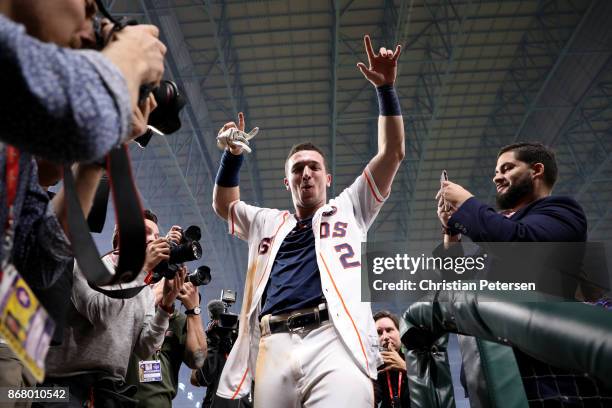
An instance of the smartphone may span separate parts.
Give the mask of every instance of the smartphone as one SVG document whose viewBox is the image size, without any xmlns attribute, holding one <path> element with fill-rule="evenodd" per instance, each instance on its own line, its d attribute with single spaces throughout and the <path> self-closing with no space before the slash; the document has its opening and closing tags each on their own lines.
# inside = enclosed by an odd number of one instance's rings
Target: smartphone
<svg viewBox="0 0 612 408">
<path fill-rule="evenodd" d="M 443 170 L 441 174 L 440 180 L 441 182 L 444 181 L 448 181 L 448 175 L 446 170 Z"/>
<path fill-rule="evenodd" d="M 440 177 L 440 183 L 442 187 L 442 182 L 447 181 L 448 181 L 448 175 L 446 170 L 443 170 Z M 448 212 L 449 208 L 446 202 L 444 200 L 443 207 L 444 205 L 444 210 Z"/>
</svg>

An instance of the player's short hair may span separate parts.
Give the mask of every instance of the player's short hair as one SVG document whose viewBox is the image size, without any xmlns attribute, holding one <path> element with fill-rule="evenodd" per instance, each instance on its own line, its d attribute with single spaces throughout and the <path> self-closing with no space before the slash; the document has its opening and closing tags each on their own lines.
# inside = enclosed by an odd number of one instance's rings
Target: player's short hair
<svg viewBox="0 0 612 408">
<path fill-rule="evenodd" d="M 148 209 L 145 209 L 143 213 L 144 217 L 144 219 L 147 219 L 153 222 L 157 225 L 158 223 L 158 219 L 155 213 Z M 119 230 L 117 225 L 115 225 L 115 226 L 112 239 L 112 244 L 113 250 L 117 249 L 119 244 Z"/>
<path fill-rule="evenodd" d="M 375 313 L 373 317 L 375 322 L 383 318 L 388 318 L 393 321 L 394 324 L 397 330 L 398 329 L 399 331 L 399 317 L 391 312 L 387 310 L 382 310 Z"/>
<path fill-rule="evenodd" d="M 321 148 L 320 148 L 313 143 L 309 141 L 293 145 L 289 152 L 285 162 L 285 170 L 289 159 L 296 153 L 300 151 L 305 151 L 309 150 L 318 152 L 323 158 L 323 163 L 326 170 L 328 169 L 326 160 L 325 155 Z"/>
<path fill-rule="evenodd" d="M 555 154 L 551 149 L 541 143 L 535 142 L 519 142 L 502 147 L 499 152 L 497 157 L 508 151 L 513 151 L 515 155 L 516 159 L 531 165 L 538 163 L 542 163 L 544 166 L 544 181 L 547 186 L 552 188 L 557 181 L 558 169 Z"/>
</svg>

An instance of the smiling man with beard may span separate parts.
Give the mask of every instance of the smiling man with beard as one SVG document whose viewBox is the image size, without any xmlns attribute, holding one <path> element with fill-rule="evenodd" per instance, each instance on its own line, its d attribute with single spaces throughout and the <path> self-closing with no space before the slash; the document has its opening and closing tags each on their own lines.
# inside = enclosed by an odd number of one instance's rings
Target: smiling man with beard
<svg viewBox="0 0 612 408">
<path fill-rule="evenodd" d="M 551 195 L 558 171 L 554 153 L 543 144 L 523 142 L 505 146 L 499 152 L 493 181 L 496 187 L 496 199 L 500 212 L 480 201 L 461 185 L 448 181 L 443 181 L 438 196 L 438 214 L 444 228 L 446 242 L 459 241 L 459 234 L 467 235 L 475 242 L 582 242 L 586 240 L 587 230 L 586 217 L 580 205 L 573 199 L 569 197 Z"/>
<path fill-rule="evenodd" d="M 480 201 L 461 185 L 448 181 L 441 181 L 441 188 L 436 197 L 438 201 L 438 215 L 443 227 L 445 244 L 462 240 L 460 235 L 465 235 L 475 242 L 554 242 L 558 243 L 585 242 L 587 237 L 587 220 L 581 207 L 573 198 L 552 195 L 553 187 L 557 179 L 557 165 L 554 153 L 543 144 L 522 142 L 503 147 L 498 154 L 493 181 L 496 187 L 496 200 L 499 211 Z M 602 388 L 587 374 L 568 372 L 538 361 L 515 348 L 514 352 L 523 382 L 527 399 L 531 407 L 549 406 L 581 406 L 584 390 Z M 516 254 L 513 261 L 528 264 L 534 260 L 530 256 Z M 561 279 L 561 275 L 546 277 L 549 283 Z M 564 295 L 574 298 L 575 289 Z M 541 248 L 533 247 L 534 252 L 541 252 Z"/>
</svg>

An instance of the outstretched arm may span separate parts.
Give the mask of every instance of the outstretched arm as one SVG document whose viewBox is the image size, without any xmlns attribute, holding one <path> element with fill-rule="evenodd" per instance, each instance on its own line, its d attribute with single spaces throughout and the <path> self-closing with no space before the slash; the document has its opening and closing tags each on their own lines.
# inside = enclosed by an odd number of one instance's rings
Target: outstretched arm
<svg viewBox="0 0 612 408">
<path fill-rule="evenodd" d="M 229 204 L 240 199 L 240 194 L 238 182 L 238 176 L 243 157 L 243 147 L 230 145 L 223 154 L 215 182 L 213 193 L 213 208 L 216 214 L 227 221 L 229 210 Z M 219 134 L 230 128 L 237 128 L 244 131 L 245 127 L 245 121 L 244 114 L 240 112 L 237 126 L 234 122 L 228 122 L 220 129 Z"/>
<path fill-rule="evenodd" d="M 370 38 L 367 34 L 364 38 L 364 43 L 368 58 L 369 67 L 360 62 L 357 66 L 365 77 L 376 87 L 379 101 L 380 115 L 378 121 L 378 151 L 376 155 L 369 163 L 368 167 L 380 192 L 384 197 L 388 194 L 394 178 L 405 155 L 404 129 L 399 102 L 394 87 L 397 71 L 397 62 L 401 52 L 401 46 L 397 45 L 394 51 L 381 47 L 378 54 L 374 53 Z"/>
</svg>

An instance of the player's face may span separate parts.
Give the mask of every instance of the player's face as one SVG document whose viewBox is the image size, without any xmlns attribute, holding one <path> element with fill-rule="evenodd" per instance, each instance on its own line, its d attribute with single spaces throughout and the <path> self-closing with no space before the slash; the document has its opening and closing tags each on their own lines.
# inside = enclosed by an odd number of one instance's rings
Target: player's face
<svg viewBox="0 0 612 408">
<path fill-rule="evenodd" d="M 498 207 L 503 210 L 515 208 L 520 202 L 524 200 L 532 194 L 534 190 L 534 186 L 531 174 L 531 167 L 526 163 L 516 159 L 514 151 L 508 151 L 499 156 L 493 180 L 496 187 L 496 196 Z"/>
<path fill-rule="evenodd" d="M 379 338 L 379 344 L 393 350 L 399 351 L 401 346 L 399 331 L 396 327 L 394 323 L 389 317 L 384 317 L 379 319 L 375 322 L 377 331 Z"/>
<path fill-rule="evenodd" d="M 331 180 L 331 175 L 327 174 L 324 163 L 324 159 L 320 153 L 310 150 L 304 150 L 295 153 L 287 160 L 285 184 L 287 188 L 291 191 L 294 204 L 296 208 L 315 210 L 325 204 L 326 200 L 326 189 L 330 186 Z"/>
</svg>

